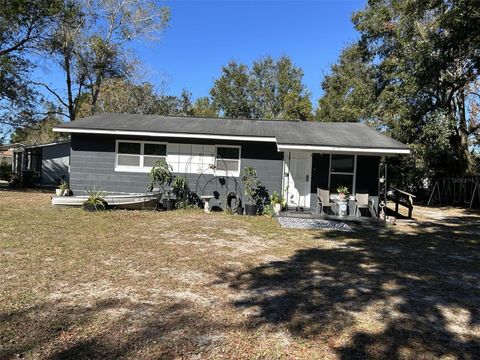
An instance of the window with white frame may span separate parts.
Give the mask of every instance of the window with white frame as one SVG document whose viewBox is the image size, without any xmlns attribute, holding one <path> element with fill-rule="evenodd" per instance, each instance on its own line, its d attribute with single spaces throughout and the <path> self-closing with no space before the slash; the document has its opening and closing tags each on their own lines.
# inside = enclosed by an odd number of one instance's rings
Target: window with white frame
<svg viewBox="0 0 480 360">
<path fill-rule="evenodd" d="M 356 157 L 355 155 L 333 154 L 332 153 L 330 161 L 330 175 L 329 184 L 330 192 L 336 193 L 336 189 L 340 186 L 346 186 L 351 194 L 354 194 L 355 190 L 355 179 Z"/>
<path fill-rule="evenodd" d="M 116 144 L 116 171 L 145 172 L 150 171 L 156 161 L 164 159 L 172 168 L 172 171 L 176 173 L 190 173 L 194 174 L 207 173 L 213 173 L 212 165 L 215 165 L 215 174 L 220 175 L 239 176 L 240 172 L 240 146 L 214 145 L 191 144 L 147 142 L 140 141 L 118 140 Z"/>
<path fill-rule="evenodd" d="M 167 161 L 172 167 L 172 172 L 197 174 L 204 173 L 209 173 L 210 166 L 214 164 L 215 158 L 215 145 L 187 144 L 169 143 L 167 147 Z"/>
<path fill-rule="evenodd" d="M 216 172 L 222 174 L 234 176 L 239 176 L 240 170 L 240 146 L 221 146 L 217 145 L 216 150 L 216 158 L 215 160 Z"/>
<path fill-rule="evenodd" d="M 166 150 L 166 144 L 153 142 L 129 141 L 125 141 L 117 141 L 116 162 L 116 170 L 123 171 L 149 171 L 154 165 L 157 160 L 166 160 L 167 151 Z"/>
</svg>

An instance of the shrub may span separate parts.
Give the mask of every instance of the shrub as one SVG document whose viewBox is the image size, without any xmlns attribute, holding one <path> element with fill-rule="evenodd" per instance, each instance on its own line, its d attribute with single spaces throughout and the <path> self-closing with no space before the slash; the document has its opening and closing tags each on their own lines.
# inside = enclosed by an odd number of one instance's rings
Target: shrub
<svg viewBox="0 0 480 360">
<path fill-rule="evenodd" d="M 94 188 L 91 188 L 87 190 L 88 198 L 83 204 L 83 208 L 87 210 L 95 210 L 97 211 L 102 210 L 106 210 L 108 206 L 107 202 L 104 199 L 105 192 L 101 190 L 98 190 Z"/>
<path fill-rule="evenodd" d="M 0 161 L 0 179 L 3 180 L 10 180 L 11 176 L 11 165 L 9 165 L 6 161 L 2 161 L 1 163 Z"/>
</svg>

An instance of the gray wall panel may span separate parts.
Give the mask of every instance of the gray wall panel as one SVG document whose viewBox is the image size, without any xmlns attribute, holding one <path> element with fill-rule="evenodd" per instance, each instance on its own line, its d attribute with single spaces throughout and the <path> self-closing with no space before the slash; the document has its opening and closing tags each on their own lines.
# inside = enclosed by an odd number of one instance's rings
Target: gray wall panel
<svg viewBox="0 0 480 360">
<path fill-rule="evenodd" d="M 68 172 L 70 156 L 70 143 L 64 143 L 60 144 L 52 145 L 42 147 L 42 167 L 41 184 L 46 185 L 53 185 L 57 184 L 59 178 L 64 177 L 68 182 L 69 178 L 69 172 Z"/>
<path fill-rule="evenodd" d="M 122 139 L 154 141 L 177 143 L 241 145 L 241 167 L 252 166 L 256 168 L 260 180 L 269 192 L 277 191 L 281 193 L 282 168 L 283 153 L 278 152 L 275 143 L 238 142 L 171 138 L 160 138 L 118 137 L 103 135 L 72 134 L 72 149 L 70 165 L 70 179 L 71 187 L 75 194 L 83 193 L 90 187 L 101 188 L 106 191 L 125 192 L 144 192 L 148 184 L 148 173 L 115 172 L 115 139 Z M 212 201 L 212 205 L 218 205 L 224 209 L 226 195 L 232 192 L 240 194 L 244 202 L 243 187 L 241 181 L 238 177 L 224 178 L 206 174 L 200 177 L 196 174 L 177 174 L 187 178 L 190 184 L 190 188 L 200 195 L 211 195 L 218 194 L 220 198 L 216 201 Z"/>
</svg>

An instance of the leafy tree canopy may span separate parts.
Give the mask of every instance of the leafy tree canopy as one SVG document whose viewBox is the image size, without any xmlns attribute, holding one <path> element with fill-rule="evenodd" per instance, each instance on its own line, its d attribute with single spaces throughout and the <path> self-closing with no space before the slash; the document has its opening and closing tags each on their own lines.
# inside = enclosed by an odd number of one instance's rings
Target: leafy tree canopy
<svg viewBox="0 0 480 360">
<path fill-rule="evenodd" d="M 213 102 L 213 106 L 217 108 L 223 116 L 235 118 L 295 119 L 307 120 L 312 118 L 312 106 L 310 100 L 310 94 L 302 83 L 303 71 L 294 65 L 290 58 L 284 56 L 276 60 L 270 57 L 266 57 L 254 62 L 251 68 L 232 61 L 222 69 L 222 75 L 216 79 L 210 92 Z"/>
<path fill-rule="evenodd" d="M 17 126 L 23 125 L 31 119 L 35 110 L 34 101 L 37 94 L 32 89 L 29 77 L 33 65 L 28 55 L 32 56 L 32 50 L 37 50 L 49 35 L 63 2 L 59 0 L 1 0 L 0 5 L 0 141 Z"/>
<path fill-rule="evenodd" d="M 356 28 L 361 34 L 359 41 L 345 50 L 322 84 L 325 94 L 319 101 L 318 118 L 327 120 L 350 121 L 358 120 L 369 122 L 388 130 L 393 137 L 413 145 L 416 155 L 416 165 L 424 165 L 422 176 L 431 171 L 447 171 L 453 174 L 471 174 L 475 172 L 473 152 L 478 141 L 480 123 L 477 111 L 480 98 L 478 91 L 480 55 L 478 44 L 480 37 L 480 2 L 465 0 L 452 1 L 444 0 L 407 1 L 393 0 L 370 0 L 365 9 L 355 14 L 353 20 Z"/>
</svg>

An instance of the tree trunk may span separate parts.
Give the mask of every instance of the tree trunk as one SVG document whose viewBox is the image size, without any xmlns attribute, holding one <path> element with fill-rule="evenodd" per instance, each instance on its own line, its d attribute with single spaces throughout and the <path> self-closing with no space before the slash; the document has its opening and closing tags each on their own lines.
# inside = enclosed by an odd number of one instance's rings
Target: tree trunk
<svg viewBox="0 0 480 360">
<path fill-rule="evenodd" d="M 474 163 L 470 152 L 468 146 L 468 134 L 466 131 L 462 131 L 462 129 L 458 129 L 456 134 L 452 135 L 450 142 L 452 146 L 456 156 L 457 160 L 457 171 L 459 176 L 465 176 L 474 175 L 475 171 Z"/>
<path fill-rule="evenodd" d="M 75 109 L 73 96 L 72 91 L 71 67 L 70 59 L 70 55 L 67 51 L 64 56 L 64 66 L 66 74 L 67 93 L 68 101 L 68 110 L 69 118 L 71 121 L 75 120 Z"/>
</svg>

